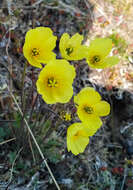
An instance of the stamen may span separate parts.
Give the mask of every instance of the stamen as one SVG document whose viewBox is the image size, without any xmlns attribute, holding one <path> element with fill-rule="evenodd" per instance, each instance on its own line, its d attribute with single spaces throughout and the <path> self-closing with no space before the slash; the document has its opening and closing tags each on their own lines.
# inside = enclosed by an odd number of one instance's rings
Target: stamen
<svg viewBox="0 0 133 190">
<path fill-rule="evenodd" d="M 50 78 L 48 78 L 47 85 L 48 83 L 48 87 L 57 87 L 58 85 L 57 80 L 56 80 L 52 77 Z"/>
<path fill-rule="evenodd" d="M 96 55 L 92 57 L 91 62 L 93 64 L 97 63 L 101 60 L 100 59 L 99 55 Z"/>
<path fill-rule="evenodd" d="M 71 47 L 65 49 L 67 53 L 67 54 L 69 57 L 72 52 L 73 52 L 73 48 Z"/>
<path fill-rule="evenodd" d="M 85 108 L 84 106 L 84 111 L 88 113 L 88 114 L 92 114 L 93 112 L 93 108 L 91 107 L 86 106 Z"/>
<path fill-rule="evenodd" d="M 32 51 L 32 56 L 38 56 L 39 54 L 39 50 L 37 48 L 33 48 Z"/>
</svg>

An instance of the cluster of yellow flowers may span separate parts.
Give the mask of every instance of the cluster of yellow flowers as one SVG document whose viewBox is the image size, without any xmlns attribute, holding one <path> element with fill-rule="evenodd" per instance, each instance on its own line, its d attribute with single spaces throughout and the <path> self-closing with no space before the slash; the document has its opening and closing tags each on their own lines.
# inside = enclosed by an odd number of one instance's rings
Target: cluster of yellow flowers
<svg viewBox="0 0 133 190">
<path fill-rule="evenodd" d="M 101 127 L 102 123 L 100 116 L 105 116 L 109 114 L 110 110 L 110 105 L 105 101 L 101 101 L 101 97 L 99 93 L 94 90 L 94 89 L 90 87 L 85 87 L 87 88 L 83 88 L 74 98 L 74 103 L 76 104 L 77 110 L 77 114 L 82 123 L 75 123 L 71 125 L 68 129 L 67 134 L 67 147 L 69 152 L 71 150 L 72 153 L 76 155 L 83 152 L 89 142 L 89 137 L 94 135 L 99 128 Z"/>
<path fill-rule="evenodd" d="M 47 104 L 63 103 L 67 103 L 72 98 L 73 94 L 73 89 L 72 84 L 76 74 L 74 66 L 70 64 L 67 60 L 81 60 L 85 58 L 89 66 L 93 68 L 102 68 L 110 67 L 118 63 L 119 59 L 115 56 L 107 57 L 112 49 L 112 43 L 111 39 L 105 38 L 97 38 L 91 42 L 89 47 L 82 44 L 83 36 L 77 33 L 71 37 L 65 32 L 61 37 L 59 45 L 60 52 L 63 59 L 56 59 L 56 55 L 53 51 L 56 45 L 57 37 L 53 35 L 53 33 L 51 29 L 47 27 L 38 27 L 34 29 L 30 29 L 26 34 L 25 41 L 23 48 L 24 55 L 28 61 L 31 65 L 42 69 L 39 75 L 38 79 L 36 83 L 38 93 L 42 95 L 42 97 Z M 83 152 L 89 142 L 89 136 L 92 136 L 98 130 L 102 123 L 100 116 L 105 116 L 109 114 L 110 110 L 110 105 L 106 102 L 101 100 L 101 95 L 92 88 L 88 87 L 81 90 L 79 94 L 74 97 L 74 102 L 77 108 L 77 114 L 82 123 L 76 123 L 69 126 L 67 133 L 67 147 L 69 151 L 76 155 Z M 45 67 L 42 66 L 46 63 Z"/>
</svg>

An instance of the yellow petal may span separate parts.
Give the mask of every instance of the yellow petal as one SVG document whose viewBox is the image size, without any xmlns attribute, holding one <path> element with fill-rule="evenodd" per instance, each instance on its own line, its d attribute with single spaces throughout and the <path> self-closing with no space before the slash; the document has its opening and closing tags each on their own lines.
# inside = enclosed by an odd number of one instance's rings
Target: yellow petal
<svg viewBox="0 0 133 190">
<path fill-rule="evenodd" d="M 79 153 L 85 152 L 84 151 L 86 147 L 89 143 L 89 138 L 87 137 L 82 137 L 82 136 L 78 138 L 77 143 L 76 143 L 79 148 L 78 151 L 79 149 Z"/>
<path fill-rule="evenodd" d="M 66 48 L 70 37 L 69 34 L 65 33 L 61 36 L 60 40 L 59 47 L 62 57 L 65 58 L 66 54 Z"/>
<path fill-rule="evenodd" d="M 60 103 L 64 103 L 68 102 L 71 98 L 73 94 L 73 92 L 72 83 L 75 76 L 75 68 L 71 65 L 65 60 L 52 60 L 44 67 L 40 73 L 39 77 L 36 83 L 37 87 L 37 91 L 42 95 L 42 97 L 47 104 L 53 104 L 58 102 Z M 50 78 L 55 78 L 53 79 L 57 82 L 57 86 L 51 87 L 48 86 L 48 79 Z"/>
<path fill-rule="evenodd" d="M 52 51 L 55 47 L 56 45 L 56 41 L 57 37 L 53 35 L 53 33 L 51 29 L 46 27 L 38 27 L 30 30 L 26 33 L 25 42 L 23 48 L 23 52 L 25 57 L 32 66 L 36 66 L 37 67 L 42 68 L 41 64 L 39 63 L 46 63 L 50 60 L 56 57 L 56 53 L 55 55 Z M 36 49 L 37 51 L 37 55 L 33 55 L 33 49 Z"/>
<path fill-rule="evenodd" d="M 105 58 L 101 67 L 102 68 L 106 68 L 111 67 L 117 64 L 118 64 L 119 60 L 120 59 L 116 56 L 112 56 L 112 57 Z"/>
<path fill-rule="evenodd" d="M 66 33 L 64 33 L 61 38 L 59 46 L 62 57 L 68 60 L 80 60 L 84 58 L 85 58 L 88 53 L 88 50 L 86 46 L 82 45 L 81 46 L 82 39 L 83 41 L 83 36 L 77 33 L 70 38 L 70 36 Z M 68 55 L 67 49 L 71 51 L 70 52 Z"/>
<path fill-rule="evenodd" d="M 74 49 L 74 50 L 70 58 L 68 59 L 71 60 L 81 60 L 85 58 L 86 58 L 86 57 L 88 53 L 88 47 L 84 45 L 77 45 Z"/>
<path fill-rule="evenodd" d="M 73 142 L 69 143 L 71 144 L 70 148 L 72 153 L 75 155 L 78 155 L 79 153 L 78 149 L 77 151 L 77 147 Z"/>
<path fill-rule="evenodd" d="M 98 118 L 100 117 L 94 114 L 89 114 L 84 111 L 80 106 L 78 106 L 77 111 L 78 116 L 81 121 L 87 125 L 85 126 L 94 126 L 98 127 L 102 125 L 102 122 L 100 118 Z"/>
<path fill-rule="evenodd" d="M 110 104 L 108 102 L 104 101 L 100 101 L 100 102 L 94 105 L 94 111 L 97 115 L 101 116 L 105 116 L 109 114 L 110 112 Z"/>
<path fill-rule="evenodd" d="M 68 151 L 70 151 L 75 155 L 76 155 L 83 152 L 84 151 L 86 147 L 89 142 L 89 138 L 87 132 L 84 128 L 84 125 L 81 123 L 75 123 L 70 126 L 69 127 L 67 131 L 67 147 Z"/>
<path fill-rule="evenodd" d="M 33 29 L 30 29 L 26 34 L 25 38 L 25 42 L 30 43 L 32 43 L 36 41 L 41 42 L 42 45 L 43 41 L 41 40 L 46 40 L 53 35 L 53 33 L 51 29 L 47 27 L 37 27 Z"/>
<path fill-rule="evenodd" d="M 90 125 L 87 123 L 88 124 L 84 123 L 82 124 L 85 125 L 85 129 L 86 133 L 90 136 L 92 136 L 97 132 L 100 127 L 100 125 L 94 125 L 94 122 L 93 125 L 91 123 Z"/>
<path fill-rule="evenodd" d="M 95 39 L 91 42 L 88 54 L 89 58 L 90 57 L 92 53 L 94 56 L 94 54 L 98 55 L 97 54 L 101 56 L 102 57 L 106 57 L 110 52 L 112 48 L 112 40 L 108 38 L 97 38 Z"/>
<path fill-rule="evenodd" d="M 89 61 L 91 60 L 86 60 L 88 64 L 91 68 L 97 69 L 101 69 L 106 68 L 106 64 L 104 64 L 104 59 L 101 59 L 101 61 L 97 63 L 93 64 Z"/>
<path fill-rule="evenodd" d="M 44 84 L 41 82 L 37 82 L 36 85 L 37 85 L 37 89 L 40 94 L 42 94 L 42 97 L 47 104 L 63 103 L 65 103 L 69 102 L 73 94 L 73 89 L 71 83 L 70 85 L 66 85 L 64 88 L 62 84 L 62 88 L 59 87 L 58 89 L 58 87 L 54 89 L 55 88 L 52 88 L 44 87 Z M 38 85 L 41 84 L 41 87 Z"/>
<path fill-rule="evenodd" d="M 67 89 L 66 87 L 60 90 L 55 91 L 55 96 L 56 102 L 65 103 L 69 102 L 72 97 L 73 93 L 73 90 L 72 85 L 67 85 Z"/>
<path fill-rule="evenodd" d="M 46 95 L 46 91 L 45 94 L 42 95 L 43 100 L 48 104 L 53 104 L 57 103 L 57 101 L 53 95 L 52 93 L 48 93 L 48 91 Z"/>
<path fill-rule="evenodd" d="M 77 95 L 77 96 L 74 97 L 74 102 L 79 105 L 80 104 L 87 103 L 91 105 L 98 103 L 101 99 L 101 97 L 99 93 L 94 90 L 95 89 L 90 87 L 86 87 L 82 89 Z"/>
<path fill-rule="evenodd" d="M 81 44 L 83 40 L 83 35 L 81 35 L 78 33 L 77 33 L 71 37 L 70 42 L 72 45 L 73 43 L 73 46 L 81 45 Z"/>
<path fill-rule="evenodd" d="M 57 59 L 56 58 L 56 54 L 50 51 L 45 52 L 47 51 L 44 52 L 43 50 L 40 56 L 39 56 L 37 60 L 38 62 L 46 64 L 50 62 L 49 61 Z"/>
<path fill-rule="evenodd" d="M 70 125 L 67 130 L 67 136 L 71 137 L 75 135 L 78 131 L 80 131 L 80 135 L 87 137 L 88 137 L 88 134 L 84 133 L 81 133 L 81 130 L 85 131 L 84 130 L 84 125 L 81 123 L 75 123 L 71 125 Z"/>
</svg>

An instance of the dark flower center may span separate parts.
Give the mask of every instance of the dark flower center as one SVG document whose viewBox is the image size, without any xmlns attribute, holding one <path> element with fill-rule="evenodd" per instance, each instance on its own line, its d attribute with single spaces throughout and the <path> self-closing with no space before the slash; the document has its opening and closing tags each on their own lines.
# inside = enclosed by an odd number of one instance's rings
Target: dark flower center
<svg viewBox="0 0 133 190">
<path fill-rule="evenodd" d="M 38 56 L 40 52 L 39 51 L 37 48 L 33 48 L 32 51 L 32 56 Z"/>
<path fill-rule="evenodd" d="M 66 51 L 68 56 L 71 56 L 69 55 L 73 52 L 73 48 L 71 47 L 67 48 L 64 50 Z"/>
<path fill-rule="evenodd" d="M 93 108 L 91 107 L 86 106 L 85 108 L 84 106 L 84 111 L 89 114 L 92 114 L 93 112 Z"/>
<path fill-rule="evenodd" d="M 58 85 L 57 80 L 52 77 L 50 79 L 49 77 L 47 83 L 48 87 L 57 87 Z"/>
<path fill-rule="evenodd" d="M 99 62 L 100 60 L 100 56 L 98 55 L 96 55 L 91 58 L 91 63 L 94 64 Z"/>
</svg>

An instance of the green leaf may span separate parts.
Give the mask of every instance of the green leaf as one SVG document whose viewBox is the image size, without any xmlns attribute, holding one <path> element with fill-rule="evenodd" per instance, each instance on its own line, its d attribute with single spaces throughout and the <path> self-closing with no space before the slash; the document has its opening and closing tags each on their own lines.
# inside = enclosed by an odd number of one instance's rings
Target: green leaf
<svg viewBox="0 0 133 190">
<path fill-rule="evenodd" d="M 0 141 L 2 137 L 2 140 L 6 135 L 6 133 L 3 128 L 0 128 Z"/>
<path fill-rule="evenodd" d="M 51 121 L 49 120 L 47 120 L 44 124 L 41 131 L 41 136 L 45 136 L 45 135 L 50 127 L 51 125 Z"/>
<path fill-rule="evenodd" d="M 12 152 L 11 151 L 8 155 L 11 165 L 12 164 L 16 156 L 16 151 Z"/>
</svg>

